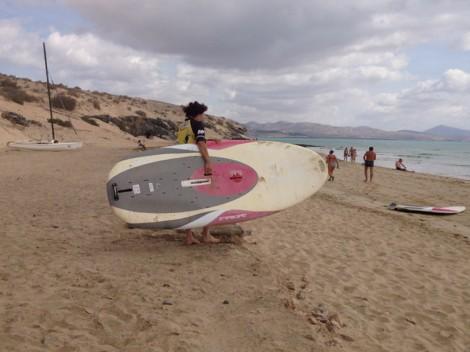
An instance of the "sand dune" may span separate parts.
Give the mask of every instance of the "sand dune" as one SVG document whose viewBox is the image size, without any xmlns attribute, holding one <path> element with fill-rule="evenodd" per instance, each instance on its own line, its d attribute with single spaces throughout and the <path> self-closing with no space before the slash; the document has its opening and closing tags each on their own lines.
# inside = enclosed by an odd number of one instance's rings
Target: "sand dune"
<svg viewBox="0 0 470 352">
<path fill-rule="evenodd" d="M 115 162 L 130 152 L 130 144 L 109 143 L 69 153 L 20 152 L 0 150 L 2 196 L 0 203 L 1 224 L 0 231 L 0 345 L 4 351 L 426 351 L 468 351 L 470 341 L 470 211 L 455 216 L 439 217 L 393 212 L 384 208 L 389 202 L 469 205 L 470 182 L 418 174 L 408 174 L 377 168 L 375 184 L 363 184 L 361 166 L 342 164 L 333 183 L 328 182 L 319 193 L 301 204 L 276 215 L 243 224 L 243 228 L 252 233 L 239 241 L 217 245 L 182 246 L 183 235 L 173 232 L 129 229 L 114 216 L 107 203 L 104 187 L 108 171 Z"/>
</svg>

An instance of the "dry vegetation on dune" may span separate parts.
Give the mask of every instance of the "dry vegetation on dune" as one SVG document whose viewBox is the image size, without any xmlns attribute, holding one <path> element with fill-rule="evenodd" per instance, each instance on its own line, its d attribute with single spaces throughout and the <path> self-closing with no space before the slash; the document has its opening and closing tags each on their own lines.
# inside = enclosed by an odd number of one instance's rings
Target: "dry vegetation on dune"
<svg viewBox="0 0 470 352">
<path fill-rule="evenodd" d="M 139 116 L 131 116 L 115 117 L 108 115 L 94 115 L 90 116 L 81 116 L 82 120 L 94 126 L 99 126 L 97 120 L 109 124 L 113 124 L 121 130 L 134 136 L 145 136 L 146 138 L 157 137 L 165 139 L 172 139 L 175 137 L 177 130 L 177 124 L 170 120 L 166 120 L 156 117 L 150 118 Z"/>
<path fill-rule="evenodd" d="M 32 95 L 28 94 L 25 90 L 18 86 L 17 82 L 11 78 L 4 78 L 0 80 L 0 95 L 7 99 L 12 101 L 18 104 L 22 105 L 26 102 L 34 102 L 38 101 L 38 98 Z"/>
<path fill-rule="evenodd" d="M 159 138 L 171 141 L 176 139 L 176 134 L 180 125 L 184 120 L 184 114 L 180 106 L 154 100 L 150 100 L 122 95 L 114 95 L 103 92 L 83 90 L 79 87 L 70 88 L 62 84 L 53 84 L 52 89 L 52 104 L 54 111 L 54 121 L 59 128 L 64 127 L 64 133 L 75 126 L 79 134 L 87 134 L 85 140 L 92 141 L 116 138 L 120 139 L 147 138 Z M 0 134 L 0 144 L 18 136 L 27 138 L 32 134 L 42 134 L 47 133 L 49 119 L 47 90 L 45 82 L 37 81 L 0 74 L 0 111 L 3 115 L 0 124 L 3 128 Z M 208 134 L 210 138 L 244 138 L 247 131 L 243 125 L 223 117 L 209 116 L 207 123 Z M 41 128 L 41 133 L 34 129 Z"/>
<path fill-rule="evenodd" d="M 41 126 L 42 125 L 40 122 L 33 120 L 29 120 L 23 116 L 22 115 L 11 112 L 3 112 L 1 115 L 2 118 L 11 122 L 12 124 L 27 127 L 31 125 Z"/>
<path fill-rule="evenodd" d="M 60 93 L 51 98 L 51 102 L 52 106 L 56 108 L 65 110 L 69 111 L 73 111 L 75 108 L 77 103 L 76 99 L 63 93 Z"/>
</svg>

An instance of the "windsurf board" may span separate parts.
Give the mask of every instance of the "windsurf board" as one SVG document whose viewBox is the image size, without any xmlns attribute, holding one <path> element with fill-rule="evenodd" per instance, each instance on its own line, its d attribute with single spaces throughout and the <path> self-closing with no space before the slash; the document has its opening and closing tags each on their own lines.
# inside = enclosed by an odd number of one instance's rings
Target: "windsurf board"
<svg viewBox="0 0 470 352">
<path fill-rule="evenodd" d="M 187 229 L 213 225 L 237 223 L 269 215 L 290 207 L 308 198 L 320 189 L 327 178 L 326 165 L 322 157 L 312 150 L 291 144 L 267 141 L 235 140 L 207 141 L 213 171 L 212 176 L 205 176 L 202 158 L 195 144 L 184 144 L 166 147 L 139 153 L 117 163 L 110 172 L 106 186 L 109 202 L 115 214 L 132 227 Z"/>
</svg>

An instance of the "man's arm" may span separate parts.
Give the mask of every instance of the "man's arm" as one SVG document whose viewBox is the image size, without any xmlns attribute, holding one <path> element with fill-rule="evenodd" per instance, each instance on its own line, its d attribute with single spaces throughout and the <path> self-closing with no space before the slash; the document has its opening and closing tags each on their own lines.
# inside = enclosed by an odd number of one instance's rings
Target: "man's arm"
<svg viewBox="0 0 470 352">
<path fill-rule="evenodd" d="M 203 141 L 198 141 L 197 144 L 199 151 L 205 163 L 210 162 L 209 156 L 206 143 Z"/>
<path fill-rule="evenodd" d="M 205 141 L 198 141 L 197 144 L 199 151 L 204 162 L 205 171 L 205 175 L 208 176 L 212 174 L 212 170 L 210 162 L 210 159 L 206 143 Z"/>
</svg>

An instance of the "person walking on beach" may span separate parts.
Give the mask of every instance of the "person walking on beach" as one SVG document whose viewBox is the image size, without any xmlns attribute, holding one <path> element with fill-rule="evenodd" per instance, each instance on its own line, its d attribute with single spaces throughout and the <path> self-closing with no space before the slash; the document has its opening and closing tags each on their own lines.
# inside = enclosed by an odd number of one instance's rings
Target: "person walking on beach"
<svg viewBox="0 0 470 352">
<path fill-rule="evenodd" d="M 328 173 L 329 177 L 328 181 L 334 181 L 334 176 L 333 174 L 336 167 L 339 169 L 339 163 L 335 155 L 333 150 L 330 150 L 329 154 L 327 155 L 326 160 L 328 167 Z"/>
<path fill-rule="evenodd" d="M 204 114 L 207 110 L 207 106 L 196 101 L 192 102 L 182 108 L 188 120 L 190 120 L 191 131 L 193 135 L 191 136 L 198 148 L 204 163 L 204 176 L 212 176 L 212 168 L 206 143 L 204 121 L 205 116 Z M 207 226 L 203 228 L 202 235 L 203 236 L 202 240 L 206 243 L 217 243 L 221 241 L 213 237 L 209 232 L 209 227 Z M 186 237 L 185 244 L 189 245 L 201 243 L 195 237 L 192 230 L 188 229 L 186 232 Z"/>
<path fill-rule="evenodd" d="M 370 177 L 370 182 L 372 182 L 373 176 L 374 161 L 376 160 L 376 154 L 373 146 L 370 146 L 368 151 L 364 154 L 363 158 L 365 167 L 364 170 L 365 178 L 364 182 L 368 182 L 368 171 L 369 169 Z"/>
<path fill-rule="evenodd" d="M 349 154 L 348 149 L 349 148 L 345 147 L 344 152 L 344 161 L 347 161 L 348 159 Z"/>
</svg>

